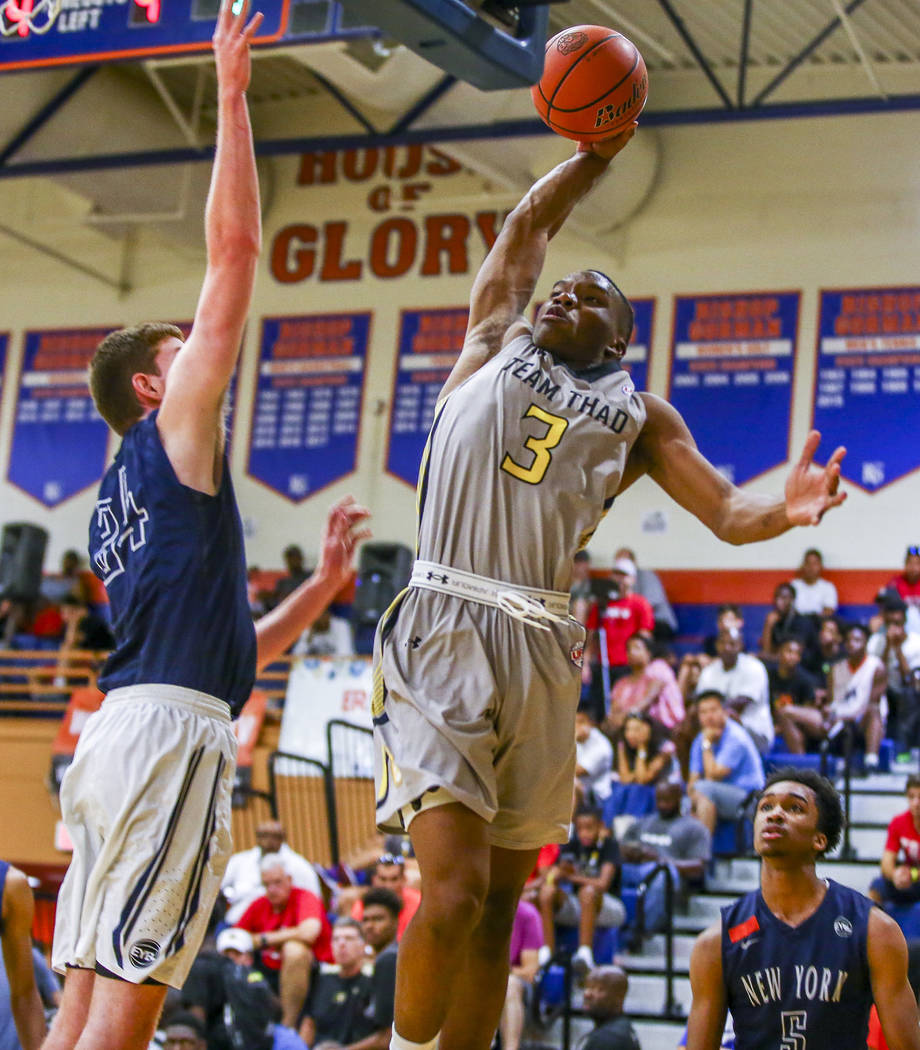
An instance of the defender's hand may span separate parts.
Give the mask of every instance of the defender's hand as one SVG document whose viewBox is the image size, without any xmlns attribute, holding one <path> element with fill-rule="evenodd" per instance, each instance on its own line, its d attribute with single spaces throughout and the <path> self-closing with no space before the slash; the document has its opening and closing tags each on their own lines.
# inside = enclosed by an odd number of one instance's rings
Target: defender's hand
<svg viewBox="0 0 920 1050">
<path fill-rule="evenodd" d="M 317 572 L 342 586 L 348 582 L 353 570 L 354 552 L 358 544 L 371 536 L 370 529 L 360 527 L 370 516 L 370 512 L 349 495 L 342 498 L 331 507 L 327 517 L 320 548 L 320 558 Z"/>
<path fill-rule="evenodd" d="M 250 44 L 263 20 L 262 12 L 256 12 L 247 24 L 246 19 L 249 8 L 249 0 L 242 0 L 238 14 L 233 14 L 233 0 L 222 0 L 212 42 L 217 71 L 218 86 L 220 91 L 234 91 L 245 92 L 249 84 L 251 73 Z"/>
</svg>

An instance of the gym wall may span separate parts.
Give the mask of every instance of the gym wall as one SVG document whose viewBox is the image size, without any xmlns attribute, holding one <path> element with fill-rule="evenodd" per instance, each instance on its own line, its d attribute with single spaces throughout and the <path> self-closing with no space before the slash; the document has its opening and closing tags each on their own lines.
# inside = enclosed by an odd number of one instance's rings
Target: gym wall
<svg viewBox="0 0 920 1050">
<path fill-rule="evenodd" d="M 398 328 L 402 309 L 463 307 L 490 234 L 517 197 L 509 182 L 453 170 L 447 146 L 413 173 L 405 155 L 370 172 L 367 156 L 336 157 L 329 180 L 295 156 L 266 161 L 263 184 L 269 183 L 263 253 L 239 377 L 231 459 L 253 564 L 277 567 L 283 546 L 296 540 L 312 551 L 325 509 L 334 498 L 351 491 L 373 509 L 375 539 L 413 544 L 414 491 L 385 469 Z M 815 386 L 816 329 L 820 289 L 916 285 L 920 276 L 920 113 L 894 115 L 753 122 L 642 130 L 656 141 L 659 163 L 644 200 L 623 225 L 609 230 L 618 193 L 616 164 L 603 188 L 574 215 L 580 231 L 606 231 L 587 238 L 568 228 L 553 242 L 536 299 L 546 294 L 555 277 L 590 265 L 610 273 L 630 296 L 657 298 L 648 389 L 666 395 L 674 295 L 797 290 L 801 293 L 788 460 L 794 461 L 810 425 Z M 83 545 L 95 494 L 92 486 L 49 510 L 7 480 L 24 330 L 128 324 L 155 318 L 190 319 L 203 275 L 204 253 L 140 226 L 128 262 L 133 291 L 124 295 L 45 256 L 0 237 L 0 329 L 10 332 L 0 414 L 0 522 L 35 521 L 51 533 L 45 567 L 54 568 L 64 548 Z M 246 474 L 262 318 L 348 312 L 371 312 L 354 472 L 295 502 Z M 822 547 L 828 567 L 880 568 L 899 565 L 905 545 L 919 539 L 909 508 L 920 505 L 920 475 L 913 472 L 873 493 L 849 484 L 849 503 L 816 530 L 794 532 L 762 546 L 733 548 L 719 542 L 645 479 L 623 496 L 599 529 L 591 548 L 602 565 L 620 543 L 635 547 L 643 565 L 671 568 L 761 568 L 795 566 L 807 545 Z M 55 186 L 34 180 L 5 183 L 5 207 L 30 216 L 64 253 L 105 272 L 116 273 L 123 262 L 121 242 L 86 230 L 78 205 Z M 789 464 L 782 464 L 750 482 L 757 491 L 780 492 Z M 904 421 L 903 440 L 911 444 L 919 417 L 915 395 Z M 755 418 L 736 434 L 740 444 L 766 440 Z M 714 390 L 711 405 L 716 415 L 730 392 Z M 189 213 L 186 222 L 201 227 L 201 216 Z M 547 140 L 533 140 L 541 157 Z"/>
</svg>

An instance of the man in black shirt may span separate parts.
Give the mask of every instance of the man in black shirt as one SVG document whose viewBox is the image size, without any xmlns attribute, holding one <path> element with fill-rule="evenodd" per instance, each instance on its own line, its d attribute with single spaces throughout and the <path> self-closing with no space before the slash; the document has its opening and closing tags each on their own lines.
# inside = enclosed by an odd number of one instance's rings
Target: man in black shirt
<svg viewBox="0 0 920 1050">
<path fill-rule="evenodd" d="M 804 753 L 806 746 L 806 738 L 799 726 L 803 709 L 809 712 L 814 710 L 816 703 L 816 681 L 800 667 L 803 651 L 802 644 L 796 638 L 788 638 L 781 644 L 777 661 L 767 664 L 771 706 L 777 734 L 781 736 L 790 753 Z"/>
<path fill-rule="evenodd" d="M 558 862 L 548 873 L 539 891 L 538 904 L 542 920 L 545 943 L 540 956 L 541 965 L 552 955 L 555 945 L 555 923 L 579 926 L 579 945 L 572 965 L 582 976 L 594 966 L 593 943 L 596 926 L 617 928 L 625 921 L 625 911 L 621 901 L 613 895 L 619 886 L 620 852 L 615 839 L 607 832 L 598 810 L 584 805 L 577 809 L 574 817 L 575 833 L 561 851 Z"/>
<path fill-rule="evenodd" d="M 333 926 L 332 949 L 335 965 L 323 964 L 319 974 L 312 983 L 300 1022 L 299 1033 L 304 1042 L 315 1050 L 387 1050 L 390 1041 L 393 1009 L 393 992 L 388 1003 L 380 1003 L 382 1011 L 389 1009 L 388 1017 L 378 1017 L 374 978 L 364 970 L 366 944 L 361 924 L 352 918 L 339 918 Z"/>
<path fill-rule="evenodd" d="M 627 974 L 617 966 L 601 966 L 590 971 L 585 981 L 584 996 L 584 1009 L 595 1023 L 595 1027 L 582 1045 L 581 1050 L 639 1050 L 640 1044 L 632 1024 L 623 1013 L 623 1004 L 628 987 Z"/>
</svg>

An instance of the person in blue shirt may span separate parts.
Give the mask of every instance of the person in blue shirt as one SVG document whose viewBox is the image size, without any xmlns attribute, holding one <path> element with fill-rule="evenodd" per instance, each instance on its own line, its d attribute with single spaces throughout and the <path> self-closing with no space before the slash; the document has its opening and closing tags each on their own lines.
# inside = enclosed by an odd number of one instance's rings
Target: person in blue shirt
<svg viewBox="0 0 920 1050">
<path fill-rule="evenodd" d="M 739 807 L 752 791 L 760 790 L 764 782 L 763 768 L 759 753 L 751 737 L 741 724 L 730 717 L 726 709 L 723 695 L 715 690 L 706 690 L 697 697 L 697 711 L 701 729 L 691 748 L 688 790 L 696 817 L 713 833 L 717 819 L 733 819 L 737 814 Z"/>
<path fill-rule="evenodd" d="M 840 798 L 832 783 L 814 771 L 789 767 L 772 772 L 759 796 L 754 819 L 754 847 L 761 859 L 760 888 L 722 909 L 721 919 L 698 937 L 691 954 L 690 977 L 693 1000 L 688 1025 L 687 1050 L 718 1050 L 729 1010 L 734 1022 L 735 1050 L 865 1050 L 869 1013 L 874 1000 L 890 1050 L 920 1050 L 917 1002 L 908 981 L 906 941 L 894 921 L 860 893 L 816 874 L 815 862 L 837 846 L 844 821 Z"/>
</svg>

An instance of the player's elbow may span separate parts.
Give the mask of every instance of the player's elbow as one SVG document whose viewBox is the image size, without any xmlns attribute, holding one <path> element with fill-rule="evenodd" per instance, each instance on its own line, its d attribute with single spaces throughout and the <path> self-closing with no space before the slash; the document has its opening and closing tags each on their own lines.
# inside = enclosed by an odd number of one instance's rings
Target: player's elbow
<svg viewBox="0 0 920 1050">
<path fill-rule="evenodd" d="M 260 256 L 262 243 L 260 231 L 239 230 L 232 233 L 226 233 L 212 240 L 208 246 L 208 253 L 209 261 L 212 265 L 229 266 L 254 265 Z"/>
</svg>

